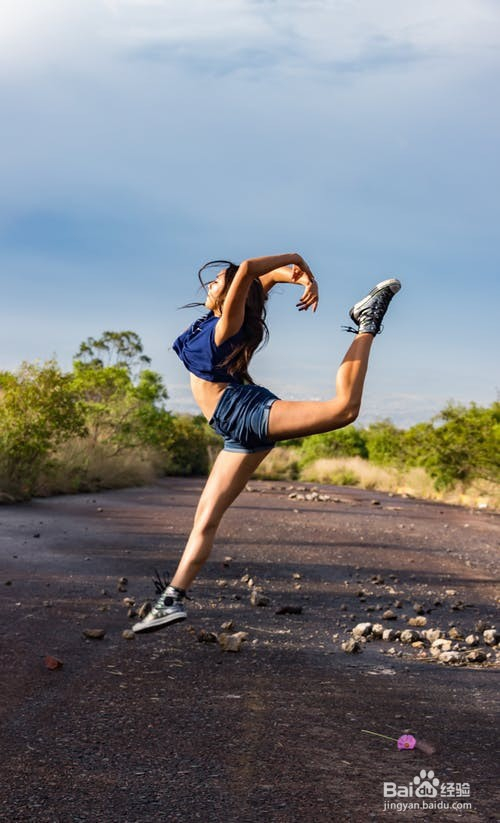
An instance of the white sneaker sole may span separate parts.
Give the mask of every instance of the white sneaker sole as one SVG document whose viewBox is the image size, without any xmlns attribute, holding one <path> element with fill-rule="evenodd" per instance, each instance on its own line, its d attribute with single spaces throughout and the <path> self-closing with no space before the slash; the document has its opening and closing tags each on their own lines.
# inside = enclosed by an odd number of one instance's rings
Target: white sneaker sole
<svg viewBox="0 0 500 823">
<path fill-rule="evenodd" d="M 171 614 L 163 617 L 154 619 L 148 621 L 147 617 L 142 621 L 132 626 L 132 630 L 136 633 L 151 631 L 168 624 L 177 622 L 186 619 L 187 615 L 185 612 Z"/>
</svg>

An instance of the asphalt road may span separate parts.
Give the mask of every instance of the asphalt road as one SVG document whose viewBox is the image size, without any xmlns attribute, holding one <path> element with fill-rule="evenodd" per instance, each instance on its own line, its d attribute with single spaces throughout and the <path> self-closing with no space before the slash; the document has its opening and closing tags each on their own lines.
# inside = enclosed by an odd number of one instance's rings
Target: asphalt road
<svg viewBox="0 0 500 823">
<path fill-rule="evenodd" d="M 495 596 L 498 568 L 498 515 L 345 488 L 317 487 L 332 498 L 326 501 L 293 499 L 286 484 L 254 482 L 225 516 L 211 561 L 192 589 L 187 621 L 129 640 L 121 635 L 132 623 L 122 599 L 132 597 L 138 605 L 152 595 L 152 568 L 173 571 L 192 519 L 202 480 L 169 478 L 154 487 L 38 500 L 25 504 L 0 506 L 1 665 L 2 821 L 40 823 L 195 823 L 279 823 L 398 820 L 491 821 L 499 819 L 498 697 L 499 665 L 494 649 L 486 664 L 457 667 L 437 663 L 418 648 L 380 641 L 367 642 L 361 654 L 345 654 L 340 645 L 357 622 L 376 620 L 391 628 L 405 628 L 416 600 L 423 606 L 428 626 L 470 632 L 479 621 L 500 627 Z M 198 642 L 200 631 L 219 633 L 227 620 L 249 636 L 238 653 L 224 652 L 217 643 Z M 395 741 L 366 734 L 364 729 L 397 739 L 406 732 L 434 747 L 433 755 L 418 749 L 399 751 Z M 427 781 L 438 795 L 419 799 L 421 809 L 391 810 L 384 803 L 416 803 L 418 798 L 401 796 Z M 271 599 L 266 607 L 251 606 L 245 574 Z M 384 782 L 397 787 L 400 796 L 384 799 Z M 104 629 L 103 639 L 86 639 L 84 629 Z M 303 607 L 301 614 L 275 614 L 283 606 Z M 380 614 L 391 607 L 398 618 L 385 624 Z M 62 668 L 47 669 L 46 655 L 60 659 Z M 117 591 L 120 577 L 128 578 L 127 591 Z M 471 809 L 451 808 L 456 803 L 470 803 Z"/>
</svg>

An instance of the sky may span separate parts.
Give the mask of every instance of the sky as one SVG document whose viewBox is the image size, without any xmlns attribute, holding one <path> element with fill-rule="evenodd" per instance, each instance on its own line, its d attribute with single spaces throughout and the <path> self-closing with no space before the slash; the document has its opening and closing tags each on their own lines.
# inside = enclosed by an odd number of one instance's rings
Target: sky
<svg viewBox="0 0 500 823">
<path fill-rule="evenodd" d="M 195 412 L 186 371 L 170 347 L 173 340 L 201 311 L 179 307 L 200 298 L 195 272 L 206 261 L 298 252 L 307 260 L 321 286 L 318 313 L 297 313 L 300 287 L 282 286 L 271 294 L 268 307 L 269 345 L 254 357 L 252 377 L 286 399 L 326 399 L 333 394 L 335 371 L 351 338 L 341 330 L 351 305 L 383 278 L 398 276 L 404 286 L 394 300 L 373 349 L 360 424 L 389 417 L 402 427 L 431 418 L 449 401 L 487 405 L 498 398 L 499 168 L 500 2 L 492 0 L 123 0 L 4 0 L 0 8 L 0 282 L 1 290 L 0 369 L 14 369 L 22 362 L 55 358 L 68 370 L 81 341 L 110 329 L 136 331 L 168 389 L 170 410 Z"/>
</svg>

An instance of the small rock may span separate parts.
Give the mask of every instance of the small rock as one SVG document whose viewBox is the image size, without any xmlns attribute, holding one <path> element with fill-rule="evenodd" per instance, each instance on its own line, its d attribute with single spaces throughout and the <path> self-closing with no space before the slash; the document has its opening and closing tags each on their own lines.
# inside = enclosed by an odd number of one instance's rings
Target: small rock
<svg viewBox="0 0 500 823">
<path fill-rule="evenodd" d="M 415 613 L 419 615 L 424 614 L 425 610 L 423 604 L 416 602 L 414 603 L 413 604 L 413 609 Z"/>
<path fill-rule="evenodd" d="M 394 629 L 384 629 L 382 635 L 382 639 L 385 641 L 392 642 L 396 639 L 397 635 Z"/>
<path fill-rule="evenodd" d="M 456 590 L 452 589 L 447 589 L 446 588 L 445 593 L 447 596 L 455 596 L 459 593 Z"/>
<path fill-rule="evenodd" d="M 448 637 L 453 640 L 458 640 L 463 639 L 463 634 L 458 628 L 454 626 L 455 627 L 451 627 L 448 633 Z"/>
<path fill-rule="evenodd" d="M 483 639 L 486 644 L 490 646 L 498 645 L 500 638 L 500 633 L 498 633 L 494 627 L 490 629 L 486 629 L 483 633 Z"/>
<path fill-rule="evenodd" d="M 410 618 L 407 623 L 411 626 L 424 627 L 427 623 L 427 619 L 425 616 L 419 615 L 418 616 Z"/>
<path fill-rule="evenodd" d="M 257 589 L 253 588 L 250 597 L 250 602 L 252 606 L 259 607 L 264 607 L 269 605 L 270 599 Z"/>
<path fill-rule="evenodd" d="M 302 606 L 286 605 L 278 608 L 274 613 L 278 615 L 289 614 L 302 614 Z"/>
<path fill-rule="evenodd" d="M 447 664 L 457 664 L 463 661 L 462 655 L 457 651 L 444 651 L 440 653 L 438 658 L 440 662 Z"/>
<path fill-rule="evenodd" d="M 344 641 L 341 645 L 341 647 L 345 653 L 351 654 L 358 653 L 362 652 L 362 645 L 359 641 L 354 639 L 355 638 L 350 638 L 348 641 Z"/>
<path fill-rule="evenodd" d="M 248 635 L 244 632 L 240 632 L 233 634 L 220 633 L 218 640 L 219 644 L 224 651 L 229 652 L 239 652 L 243 641 L 248 639 Z"/>
<path fill-rule="evenodd" d="M 372 576 L 371 581 L 376 585 L 380 585 L 384 584 L 384 578 L 379 574 Z"/>
<path fill-rule="evenodd" d="M 383 637 L 383 634 L 384 628 L 382 624 L 374 623 L 372 627 L 371 633 L 374 638 L 378 639 Z"/>
<path fill-rule="evenodd" d="M 122 633 L 122 638 L 129 640 L 135 639 L 135 634 L 132 630 L 128 629 L 125 629 Z"/>
<path fill-rule="evenodd" d="M 395 600 L 393 603 L 394 608 L 398 608 L 399 609 L 403 608 L 403 602 L 400 600 Z"/>
<path fill-rule="evenodd" d="M 420 640 L 420 633 L 413 629 L 407 629 L 402 631 L 400 637 L 400 641 L 405 644 L 409 644 Z"/>
<path fill-rule="evenodd" d="M 479 638 L 477 635 L 473 634 L 469 634 L 465 639 L 465 643 L 469 646 L 477 646 L 479 643 Z"/>
<path fill-rule="evenodd" d="M 126 577 L 121 577 L 118 581 L 117 586 L 117 590 L 120 592 L 127 592 L 128 580 Z"/>
<path fill-rule="evenodd" d="M 84 629 L 83 634 L 86 638 L 93 639 L 102 639 L 106 633 L 104 629 Z"/>
<path fill-rule="evenodd" d="M 211 643 L 218 643 L 218 636 L 215 632 L 211 632 L 201 628 L 197 636 L 198 642 Z"/>
<path fill-rule="evenodd" d="M 466 661 L 473 663 L 479 663 L 487 661 L 487 655 L 485 651 L 481 649 L 474 649 L 466 654 Z"/>
<path fill-rule="evenodd" d="M 224 631 L 231 631 L 233 628 L 233 621 L 231 620 L 229 621 L 227 621 L 221 624 L 221 629 Z"/>
<path fill-rule="evenodd" d="M 250 575 L 247 573 L 246 573 L 240 578 L 240 582 L 244 583 L 248 583 L 248 582 L 250 579 Z"/>
<path fill-rule="evenodd" d="M 461 601 L 459 600 L 451 604 L 451 609 L 455 611 L 462 610 L 464 609 L 464 603 Z"/>
<path fill-rule="evenodd" d="M 372 506 L 379 506 L 381 505 L 381 501 L 377 499 L 374 499 L 370 501 Z"/>
<path fill-rule="evenodd" d="M 372 623 L 368 622 L 363 622 L 365 623 L 360 623 L 353 627 L 352 634 L 353 638 L 357 638 L 369 636 L 371 632 L 372 628 Z"/>
<path fill-rule="evenodd" d="M 299 573 L 296 572 L 292 574 L 292 578 L 296 580 L 300 580 L 302 577 L 303 576 Z"/>
<path fill-rule="evenodd" d="M 226 588 L 228 585 L 228 581 L 224 579 L 218 579 L 216 582 L 219 587 L 222 588 Z"/>
<path fill-rule="evenodd" d="M 234 558 L 231 556 L 225 556 L 223 561 L 223 565 L 226 567 L 228 567 Z"/>
<path fill-rule="evenodd" d="M 124 597 L 122 601 L 123 605 L 130 608 L 134 606 L 135 602 L 134 598 L 130 597 Z"/>
<path fill-rule="evenodd" d="M 431 644 L 435 641 L 443 637 L 443 632 L 438 629 L 427 629 L 422 632 L 423 637 L 428 640 Z"/>
<path fill-rule="evenodd" d="M 129 608 L 127 613 L 127 617 L 130 619 L 139 617 L 138 616 L 138 613 L 135 608 Z M 108 607 L 104 607 L 105 609 L 110 608 Z"/>
<path fill-rule="evenodd" d="M 50 670 L 55 670 L 63 667 L 63 663 L 61 660 L 50 655 L 46 655 L 44 659 L 44 663 L 46 667 Z"/>
<path fill-rule="evenodd" d="M 340 610 L 343 611 L 347 611 L 348 609 L 348 608 L 347 604 L 343 603 L 340 606 Z"/>
<path fill-rule="evenodd" d="M 475 631 L 481 634 L 486 630 L 491 629 L 492 627 L 491 623 L 488 622 L 484 620 L 481 619 L 476 622 L 475 627 Z"/>
<path fill-rule="evenodd" d="M 382 613 L 382 619 L 387 620 L 395 620 L 397 619 L 397 615 L 390 609 L 387 610 Z"/>
</svg>

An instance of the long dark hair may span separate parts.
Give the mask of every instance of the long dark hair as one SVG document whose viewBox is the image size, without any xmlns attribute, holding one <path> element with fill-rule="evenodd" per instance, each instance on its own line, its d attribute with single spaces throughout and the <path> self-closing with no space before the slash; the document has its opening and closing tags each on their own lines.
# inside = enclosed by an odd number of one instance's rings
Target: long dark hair
<svg viewBox="0 0 500 823">
<path fill-rule="evenodd" d="M 249 289 L 245 305 L 245 313 L 242 328 L 243 340 L 235 346 L 231 352 L 220 365 L 224 366 L 231 375 L 247 383 L 254 383 L 248 371 L 250 360 L 257 349 L 268 342 L 269 331 L 265 321 L 267 296 L 259 279 L 254 279 Z M 239 267 L 236 263 L 225 260 L 213 260 L 202 266 L 198 273 L 198 279 L 206 292 L 209 280 L 205 281 L 203 274 L 206 270 L 216 267 L 224 269 L 224 287 L 221 293 L 217 298 L 216 309 L 222 312 L 223 305 L 226 295 Z M 190 303 L 186 307 L 204 305 L 199 303 Z"/>
</svg>

